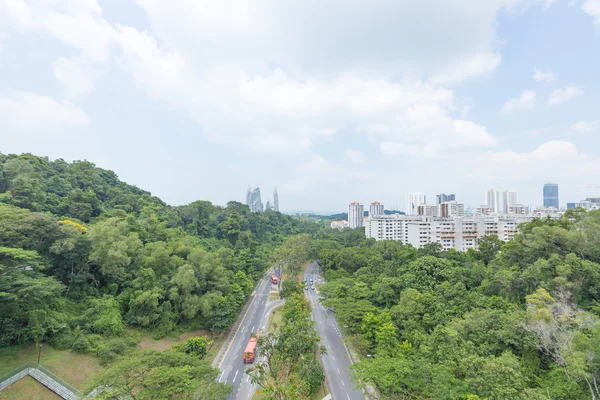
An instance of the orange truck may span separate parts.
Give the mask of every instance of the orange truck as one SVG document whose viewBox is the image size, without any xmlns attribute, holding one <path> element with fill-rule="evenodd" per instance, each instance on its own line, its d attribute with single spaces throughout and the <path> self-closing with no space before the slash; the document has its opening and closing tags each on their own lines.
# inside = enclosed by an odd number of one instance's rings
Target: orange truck
<svg viewBox="0 0 600 400">
<path fill-rule="evenodd" d="M 272 284 L 276 284 L 278 283 L 278 279 L 277 276 L 273 275 L 271 275 L 271 278 Z"/>
<path fill-rule="evenodd" d="M 255 359 L 256 353 L 256 349 L 258 341 L 260 335 L 256 335 L 251 337 L 244 351 L 243 358 L 244 364 L 251 363 L 253 363 Z"/>
</svg>

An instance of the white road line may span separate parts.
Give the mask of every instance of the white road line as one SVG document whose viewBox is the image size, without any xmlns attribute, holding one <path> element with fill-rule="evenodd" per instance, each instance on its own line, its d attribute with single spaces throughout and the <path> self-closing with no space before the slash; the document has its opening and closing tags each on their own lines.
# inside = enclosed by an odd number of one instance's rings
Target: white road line
<svg viewBox="0 0 600 400">
<path fill-rule="evenodd" d="M 218 382 L 220 382 L 223 376 L 224 372 L 225 371 L 221 372 L 220 376 L 219 374 Z"/>
<path fill-rule="evenodd" d="M 236 381 L 238 373 L 239 373 L 239 369 L 237 370 L 236 371 L 233 381 L 234 382 Z"/>
<path fill-rule="evenodd" d="M 252 328 L 252 332 L 255 332 L 255 326 L 256 326 L 255 324 Z"/>
<path fill-rule="evenodd" d="M 246 377 L 246 382 L 249 382 L 250 378 L 250 377 L 248 374 Z"/>
<path fill-rule="evenodd" d="M 348 393 L 347 396 L 348 400 L 350 400 L 350 397 Z"/>
<path fill-rule="evenodd" d="M 339 368 L 338 367 L 337 370 L 339 374 L 340 372 Z M 237 376 L 237 373 L 236 374 Z M 234 379 L 234 381 L 235 381 L 235 380 Z"/>
<path fill-rule="evenodd" d="M 345 384 L 343 380 L 341 380 L 343 386 L 345 386 Z"/>
<path fill-rule="evenodd" d="M 335 362 L 335 358 L 332 354 L 332 358 Z"/>
</svg>

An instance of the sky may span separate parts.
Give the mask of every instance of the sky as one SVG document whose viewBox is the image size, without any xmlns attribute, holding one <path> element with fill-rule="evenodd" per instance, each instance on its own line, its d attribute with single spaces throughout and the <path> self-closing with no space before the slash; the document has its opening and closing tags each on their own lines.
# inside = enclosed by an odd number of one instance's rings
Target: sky
<svg viewBox="0 0 600 400">
<path fill-rule="evenodd" d="M 261 186 L 264 203 L 277 185 L 281 211 L 343 211 L 351 201 L 380 201 L 388 208 L 404 209 L 407 192 L 424 192 L 432 204 L 436 193 L 456 193 L 458 201 L 476 207 L 483 203 L 486 188 L 517 190 L 519 202 L 536 207 L 542 204 L 542 185 L 550 181 L 559 184 L 561 205 L 600 194 L 600 0 L 422 0 L 416 1 L 360 0 L 218 0 L 2 0 L 0 10 L 0 153 L 33 153 L 69 161 L 86 159 L 103 168 L 114 170 L 122 180 L 152 192 L 170 204 L 179 205 L 202 199 L 223 205 L 230 200 L 244 201 L 248 184 Z"/>
</svg>

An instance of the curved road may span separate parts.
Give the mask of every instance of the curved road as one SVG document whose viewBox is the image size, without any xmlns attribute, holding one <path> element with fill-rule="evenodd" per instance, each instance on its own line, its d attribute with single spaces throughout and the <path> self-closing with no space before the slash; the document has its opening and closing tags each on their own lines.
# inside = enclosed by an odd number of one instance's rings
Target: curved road
<svg viewBox="0 0 600 400">
<path fill-rule="evenodd" d="M 327 348 L 327 354 L 322 356 L 322 362 L 329 387 L 333 400 L 364 400 L 366 396 L 359 390 L 354 388 L 354 384 L 350 379 L 349 368 L 352 364 L 345 346 L 342 342 L 342 336 L 336 321 L 335 316 L 331 311 L 327 311 L 319 302 L 318 297 L 318 291 L 309 288 L 306 294 L 312 305 L 312 316 L 316 323 L 316 328 L 321 340 L 322 345 Z M 312 262 L 306 270 L 307 281 L 312 274 L 315 283 L 323 283 L 324 279 L 320 275 L 320 268 L 316 262 Z"/>
<path fill-rule="evenodd" d="M 283 304 L 283 300 L 268 302 L 268 295 L 272 287 L 277 286 L 271 284 L 269 273 L 257 286 L 255 291 L 245 312 L 241 317 L 241 321 L 232 339 L 225 344 L 226 348 L 223 356 L 217 367 L 222 371 L 217 380 L 233 386 L 233 390 L 227 399 L 232 400 L 238 399 L 243 400 L 247 400 L 251 398 L 256 390 L 250 382 L 249 377 L 244 371 L 252 365 L 243 363 L 243 352 L 250 338 L 250 333 L 258 333 L 261 329 L 264 331 L 268 322 L 269 314 L 274 308 Z"/>
</svg>

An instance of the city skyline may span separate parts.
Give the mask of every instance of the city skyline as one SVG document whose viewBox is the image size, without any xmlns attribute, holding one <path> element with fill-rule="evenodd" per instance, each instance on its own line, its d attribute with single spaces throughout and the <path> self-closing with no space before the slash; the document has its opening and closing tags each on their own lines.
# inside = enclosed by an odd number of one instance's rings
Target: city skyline
<svg viewBox="0 0 600 400">
<path fill-rule="evenodd" d="M 600 125 L 596 104 L 600 104 L 600 52 L 589 51 L 600 46 L 600 19 L 595 8 L 583 6 L 597 0 L 561 1 L 491 0 L 487 1 L 349 2 L 333 0 L 327 8 L 314 1 L 273 3 L 260 0 L 252 7 L 236 7 L 236 1 L 176 0 L 170 1 L 90 0 L 23 1 L 0 2 L 0 119 L 0 152 L 29 153 L 67 161 L 87 159 L 174 206 L 205 199 L 220 206 L 239 198 L 248 182 L 260 182 L 263 189 L 277 187 L 282 200 L 281 211 L 310 210 L 343 210 L 350 199 L 377 200 L 403 209 L 407 191 L 426 193 L 432 204 L 438 193 L 455 193 L 460 202 L 476 207 L 481 205 L 481 193 L 490 188 L 509 188 L 519 193 L 519 203 L 540 206 L 540 186 L 549 180 L 559 184 L 561 205 L 599 195 Z"/>
</svg>

